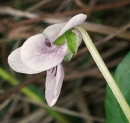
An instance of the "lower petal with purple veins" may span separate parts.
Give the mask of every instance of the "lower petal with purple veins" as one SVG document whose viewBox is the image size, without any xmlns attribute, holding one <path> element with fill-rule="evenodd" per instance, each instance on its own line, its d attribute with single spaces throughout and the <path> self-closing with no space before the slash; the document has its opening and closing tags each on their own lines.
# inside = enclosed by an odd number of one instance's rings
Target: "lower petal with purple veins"
<svg viewBox="0 0 130 123">
<path fill-rule="evenodd" d="M 59 96 L 63 82 L 64 76 L 64 72 L 62 64 L 60 64 L 54 68 L 51 68 L 54 69 L 52 73 L 52 71 L 50 68 L 50 70 L 47 71 L 46 83 L 45 87 L 46 86 L 45 96 L 48 104 L 49 106 L 53 106 L 56 102 Z"/>
</svg>

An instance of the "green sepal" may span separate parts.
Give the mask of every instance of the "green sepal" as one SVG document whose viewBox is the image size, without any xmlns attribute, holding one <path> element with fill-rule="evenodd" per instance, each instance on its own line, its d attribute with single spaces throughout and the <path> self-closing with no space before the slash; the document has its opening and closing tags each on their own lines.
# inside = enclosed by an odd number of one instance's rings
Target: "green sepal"
<svg viewBox="0 0 130 123">
<path fill-rule="evenodd" d="M 57 46 L 59 46 L 63 44 L 64 42 L 65 44 L 66 38 L 64 33 L 63 35 L 62 35 L 56 39 L 56 40 L 53 44 Z"/>
<path fill-rule="evenodd" d="M 68 53 L 64 58 L 64 60 L 68 62 L 69 61 L 71 60 L 73 54 L 72 53 Z"/>
<path fill-rule="evenodd" d="M 78 40 L 76 34 L 75 34 L 70 30 L 66 32 L 65 35 L 67 43 L 68 48 L 72 54 L 76 54 L 77 53 L 78 45 Z"/>
<path fill-rule="evenodd" d="M 43 33 L 44 29 L 42 29 L 41 28 L 40 33 Z"/>
</svg>

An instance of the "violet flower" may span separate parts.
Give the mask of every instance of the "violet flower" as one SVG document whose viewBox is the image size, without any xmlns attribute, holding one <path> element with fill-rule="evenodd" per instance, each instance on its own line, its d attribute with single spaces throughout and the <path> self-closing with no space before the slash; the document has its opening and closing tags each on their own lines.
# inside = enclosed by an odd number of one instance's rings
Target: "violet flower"
<svg viewBox="0 0 130 123">
<path fill-rule="evenodd" d="M 70 52 L 67 45 L 66 46 L 66 42 L 62 44 L 59 46 L 54 45 L 54 42 L 61 36 L 66 32 L 71 29 L 75 35 L 76 33 L 78 44 L 79 45 L 82 39 L 80 32 L 77 31 L 72 28 L 84 22 L 85 21 L 87 16 L 83 14 L 78 14 L 72 18 L 66 23 L 55 24 L 48 27 L 43 31 L 43 33 L 35 35 L 27 39 L 22 46 L 18 48 L 11 53 L 8 58 L 8 62 L 11 68 L 17 72 L 29 74 L 34 74 L 39 73 L 43 71 L 47 71 L 46 83 L 45 87 L 46 87 L 45 93 L 45 97 L 49 106 L 53 106 L 56 102 L 59 96 L 61 89 L 63 81 L 64 76 L 64 72 L 63 68 L 62 63 L 61 63 L 65 56 Z"/>
</svg>

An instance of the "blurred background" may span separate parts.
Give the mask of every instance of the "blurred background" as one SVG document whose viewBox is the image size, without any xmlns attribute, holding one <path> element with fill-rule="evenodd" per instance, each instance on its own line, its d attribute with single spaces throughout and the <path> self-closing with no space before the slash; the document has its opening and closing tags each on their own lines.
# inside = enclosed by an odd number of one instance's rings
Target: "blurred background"
<svg viewBox="0 0 130 123">
<path fill-rule="evenodd" d="M 34 75 L 28 75 L 14 72 L 9 66 L 7 62 L 8 55 L 15 49 L 21 46 L 27 38 L 31 36 L 39 33 L 43 31 L 49 25 L 61 22 L 65 22 L 75 15 L 79 13 L 87 14 L 88 19 L 81 25 L 86 29 L 93 41 L 101 55 L 107 66 L 111 72 L 113 74 L 117 66 L 129 50 L 130 46 L 130 29 L 129 31 L 130 23 L 130 0 L 62 0 L 0 0 L 0 123 L 105 123 L 105 110 L 104 106 L 105 98 L 106 82 L 92 58 L 85 45 L 83 41 L 79 48 L 78 53 L 74 56 L 70 62 L 63 62 L 65 73 L 65 77 L 61 93 L 59 98 L 55 106 L 51 108 L 48 107 L 44 98 L 45 86 L 45 81 L 46 73 L 44 72 Z"/>
</svg>

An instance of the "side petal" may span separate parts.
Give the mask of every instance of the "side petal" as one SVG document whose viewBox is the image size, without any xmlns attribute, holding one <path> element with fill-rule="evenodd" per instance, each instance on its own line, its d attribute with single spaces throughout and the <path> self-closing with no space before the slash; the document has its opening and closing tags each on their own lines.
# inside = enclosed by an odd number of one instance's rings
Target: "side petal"
<svg viewBox="0 0 130 123">
<path fill-rule="evenodd" d="M 57 38 L 59 37 L 67 31 L 72 28 L 78 25 L 79 25 L 85 21 L 87 17 L 87 15 L 83 14 L 79 14 L 75 16 L 70 19 L 66 24 L 59 34 Z"/>
<path fill-rule="evenodd" d="M 44 71 L 56 66 L 60 63 L 61 63 L 64 58 L 65 55 L 67 51 L 67 47 L 66 45 L 58 46 L 60 47 L 56 46 L 50 47 L 46 45 L 46 36 L 43 34 L 39 34 L 35 35 L 26 40 L 26 41 L 21 48 L 21 52 L 20 53 L 22 62 L 29 67 L 37 71 Z"/>
<path fill-rule="evenodd" d="M 43 32 L 43 34 L 45 34 L 47 38 L 47 41 L 48 39 L 51 44 L 53 44 L 53 43 L 57 37 L 61 30 L 62 30 L 66 23 L 62 23 L 58 24 L 55 24 L 47 27 Z"/>
<path fill-rule="evenodd" d="M 22 73 L 32 74 L 39 73 L 39 71 L 34 70 L 25 65 L 21 60 L 20 56 L 20 52 L 21 48 L 19 48 L 15 50 L 9 55 L 8 60 L 8 62 L 10 66 L 14 71 Z"/>
<path fill-rule="evenodd" d="M 45 97 L 49 106 L 53 106 L 56 102 L 59 96 L 61 89 L 64 77 L 64 72 L 62 64 L 59 64 L 59 65 L 47 71 L 46 84 L 46 86 Z"/>
</svg>

